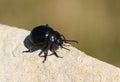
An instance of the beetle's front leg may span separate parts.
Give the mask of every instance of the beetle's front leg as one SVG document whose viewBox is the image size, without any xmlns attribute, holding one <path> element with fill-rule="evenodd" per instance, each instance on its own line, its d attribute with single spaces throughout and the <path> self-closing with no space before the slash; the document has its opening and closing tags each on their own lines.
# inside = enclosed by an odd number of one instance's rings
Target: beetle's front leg
<svg viewBox="0 0 120 82">
<path fill-rule="evenodd" d="M 50 45 L 50 51 L 53 53 L 48 56 L 54 55 L 58 58 L 64 58 L 58 55 L 57 54 L 55 51 L 54 49 L 53 51 L 53 44 Z"/>
</svg>

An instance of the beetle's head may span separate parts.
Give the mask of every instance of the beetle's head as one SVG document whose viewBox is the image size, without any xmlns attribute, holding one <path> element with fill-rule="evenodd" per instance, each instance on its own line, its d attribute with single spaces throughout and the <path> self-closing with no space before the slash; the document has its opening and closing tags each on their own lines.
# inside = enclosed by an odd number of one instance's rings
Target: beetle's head
<svg viewBox="0 0 120 82">
<path fill-rule="evenodd" d="M 55 31 L 50 35 L 49 39 L 51 42 L 59 45 L 59 44 L 63 44 L 63 41 L 60 35 L 61 34 Z"/>
</svg>

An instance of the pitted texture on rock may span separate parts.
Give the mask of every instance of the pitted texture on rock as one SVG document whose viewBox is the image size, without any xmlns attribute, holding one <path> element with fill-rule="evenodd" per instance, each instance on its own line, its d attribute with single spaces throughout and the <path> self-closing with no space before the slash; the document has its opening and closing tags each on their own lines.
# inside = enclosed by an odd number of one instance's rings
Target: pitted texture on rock
<svg viewBox="0 0 120 82">
<path fill-rule="evenodd" d="M 27 50 L 24 46 L 23 42 L 24 40 L 30 32 L 25 30 L 12 27 L 5 25 L 0 25 L 0 82 L 120 82 L 120 69 L 116 67 L 101 61 L 86 55 L 86 54 L 75 48 L 71 46 L 66 47 L 68 48 L 72 51 L 68 51 L 63 49 L 59 49 L 57 53 L 58 53 L 58 55 L 64 57 L 62 58 L 57 58 L 54 56 L 48 56 L 47 61 L 44 63 L 42 63 L 43 58 L 39 57 L 38 55 L 40 51 L 41 50 L 36 51 L 32 53 L 22 53 L 22 51 Z"/>
</svg>

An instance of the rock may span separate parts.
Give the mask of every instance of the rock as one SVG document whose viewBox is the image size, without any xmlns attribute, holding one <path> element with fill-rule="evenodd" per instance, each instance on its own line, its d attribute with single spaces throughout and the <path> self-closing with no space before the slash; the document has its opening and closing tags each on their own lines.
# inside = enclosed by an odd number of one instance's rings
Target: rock
<svg viewBox="0 0 120 82">
<path fill-rule="evenodd" d="M 120 82 L 120 69 L 114 66 L 101 61 L 96 59 L 89 56 L 77 49 L 71 46 L 67 46 L 71 51 L 66 50 L 62 49 L 58 49 L 58 55 L 64 57 L 62 58 L 57 58 L 53 55 L 48 57 L 45 63 L 42 63 L 43 59 L 43 58 L 38 56 L 40 50 L 38 50 L 32 53 L 23 53 L 21 52 L 28 49 L 24 46 L 24 41 L 27 36 L 28 36 L 30 32 L 25 30 L 5 25 L 0 25 L 0 82 Z"/>
</svg>

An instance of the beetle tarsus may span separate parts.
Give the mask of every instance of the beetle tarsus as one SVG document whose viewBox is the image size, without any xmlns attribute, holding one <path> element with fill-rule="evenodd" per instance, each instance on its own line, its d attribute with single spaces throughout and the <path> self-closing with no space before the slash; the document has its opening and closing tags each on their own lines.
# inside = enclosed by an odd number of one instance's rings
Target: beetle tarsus
<svg viewBox="0 0 120 82">
<path fill-rule="evenodd" d="M 23 53 L 31 52 L 30 48 L 29 50 L 23 51 Z"/>
<path fill-rule="evenodd" d="M 64 58 L 62 57 L 57 55 L 57 54 L 54 50 L 53 54 L 58 58 Z"/>
</svg>

